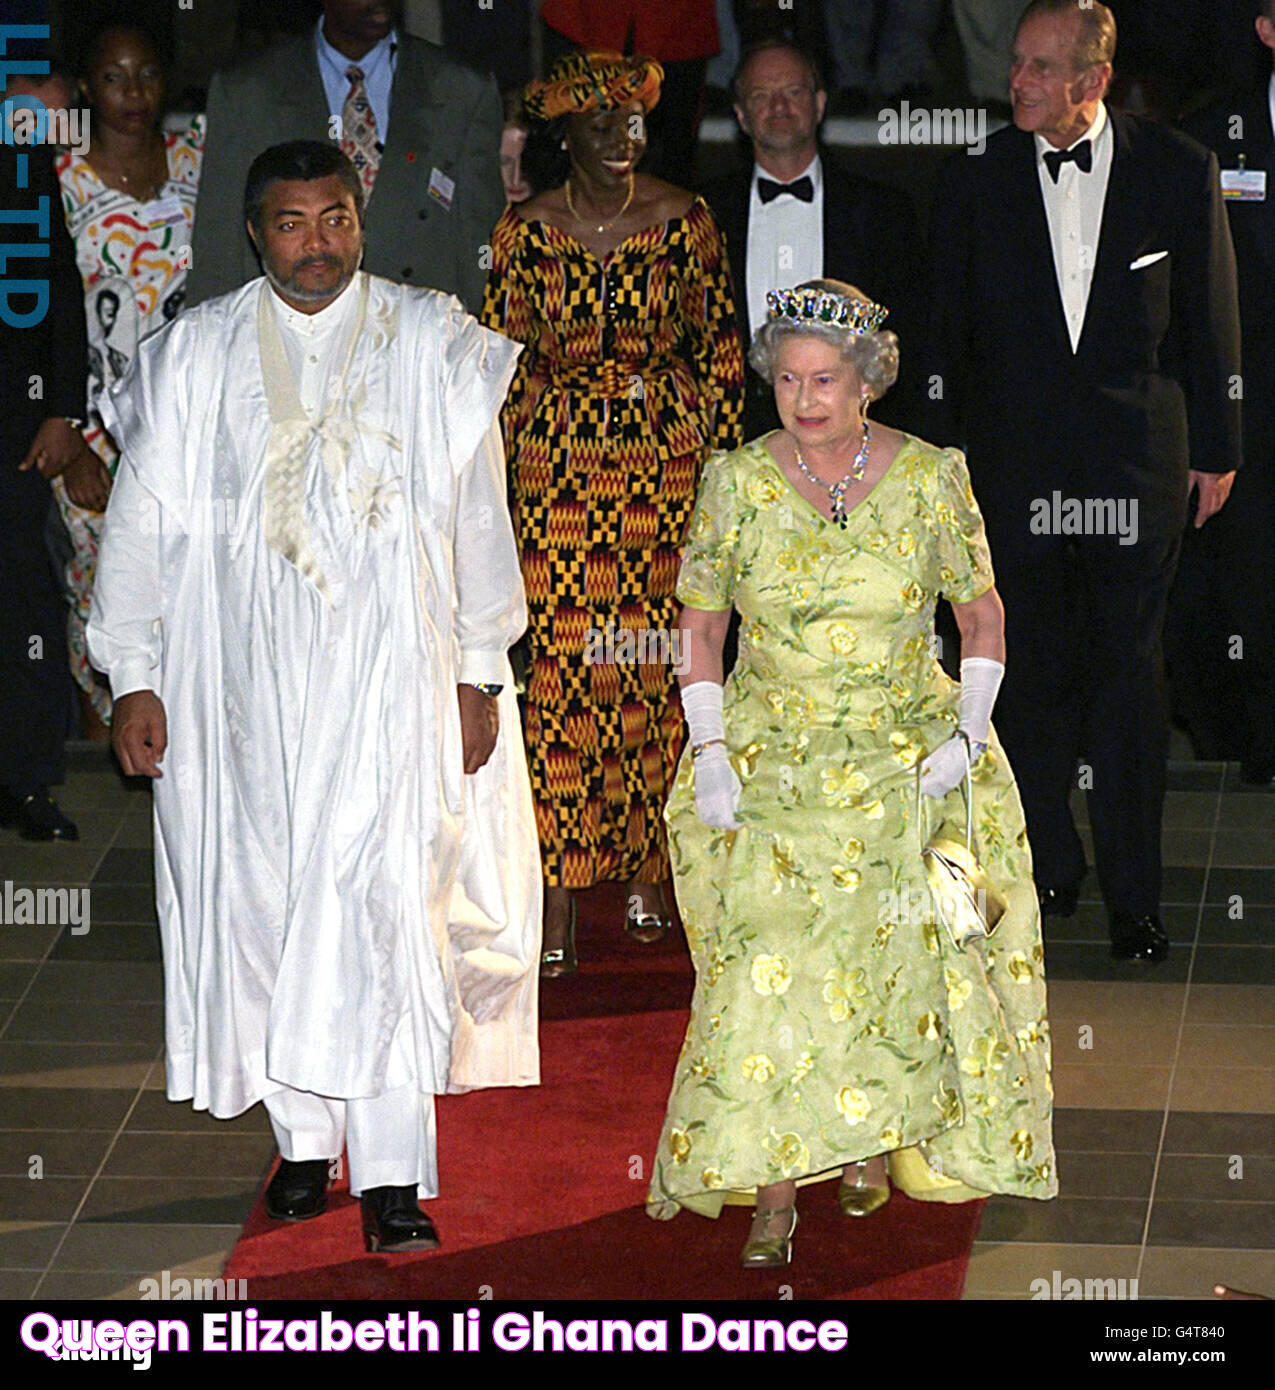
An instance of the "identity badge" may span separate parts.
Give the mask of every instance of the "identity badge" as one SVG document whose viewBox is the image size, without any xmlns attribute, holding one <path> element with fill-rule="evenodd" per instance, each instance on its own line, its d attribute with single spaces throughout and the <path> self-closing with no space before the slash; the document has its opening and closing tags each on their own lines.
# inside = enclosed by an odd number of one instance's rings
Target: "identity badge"
<svg viewBox="0 0 1275 1390">
<path fill-rule="evenodd" d="M 427 193 L 446 210 L 450 210 L 454 196 L 456 182 L 436 167 L 432 167 Z"/>
<path fill-rule="evenodd" d="M 150 230 L 157 230 L 167 227 L 184 225 L 186 220 L 185 213 L 181 200 L 177 195 L 169 195 L 152 201 L 143 207 L 143 215 Z"/>
<path fill-rule="evenodd" d="M 1266 197 L 1267 171 L 1263 170 L 1254 170 L 1241 168 L 1221 170 L 1221 187 L 1224 198 L 1229 201 L 1265 201 Z"/>
</svg>

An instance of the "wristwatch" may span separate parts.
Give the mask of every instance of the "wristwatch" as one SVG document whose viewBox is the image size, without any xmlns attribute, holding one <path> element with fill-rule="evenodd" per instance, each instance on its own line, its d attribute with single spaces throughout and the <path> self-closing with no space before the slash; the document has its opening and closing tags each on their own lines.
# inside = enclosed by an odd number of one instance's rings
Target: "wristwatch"
<svg viewBox="0 0 1275 1390">
<path fill-rule="evenodd" d="M 503 685 L 499 684 L 473 682 L 469 682 L 473 687 L 490 698 L 495 698 L 499 696 L 503 689 Z"/>
</svg>

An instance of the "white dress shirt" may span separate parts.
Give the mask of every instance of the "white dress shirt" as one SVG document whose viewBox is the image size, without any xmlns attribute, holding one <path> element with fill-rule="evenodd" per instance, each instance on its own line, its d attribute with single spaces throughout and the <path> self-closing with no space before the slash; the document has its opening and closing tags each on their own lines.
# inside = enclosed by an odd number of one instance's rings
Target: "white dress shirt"
<svg viewBox="0 0 1275 1390">
<path fill-rule="evenodd" d="M 823 190 L 820 159 L 818 154 L 798 178 L 810 176 L 815 194 L 809 204 L 786 193 L 763 205 L 758 190 L 758 177 L 774 178 L 755 164 L 751 187 L 747 244 L 746 287 L 750 338 L 767 319 L 766 292 L 791 287 L 823 276 Z"/>
<path fill-rule="evenodd" d="M 357 288 L 361 272 L 357 272 L 349 284 L 335 300 L 316 313 L 307 315 L 289 306 L 271 286 L 270 302 L 274 310 L 284 348 L 302 406 L 312 419 L 321 414 L 328 390 L 339 388 L 338 375 L 343 365 L 343 348 L 348 347 L 348 330 L 358 299 Z"/>
<path fill-rule="evenodd" d="M 1086 139 L 1093 141 L 1091 171 L 1084 174 L 1074 162 L 1063 163 L 1056 185 L 1043 159 L 1044 154 L 1055 149 L 1041 135 L 1036 136 L 1038 174 L 1050 232 L 1055 269 L 1072 347 L 1075 352 L 1081 336 L 1098 248 L 1106 192 L 1113 156 L 1114 136 L 1104 103 L 1100 103 L 1094 120 L 1087 132 L 1068 149 Z"/>
<path fill-rule="evenodd" d="M 365 87 L 376 125 L 377 140 L 383 147 L 387 137 L 391 90 L 396 61 L 398 41 L 397 31 L 393 30 L 357 61 L 349 58 L 331 45 L 323 35 L 323 18 L 319 19 L 316 31 L 316 49 L 330 116 L 338 116 L 342 114 L 351 86 L 347 71 L 352 63 L 363 71 Z"/>
</svg>

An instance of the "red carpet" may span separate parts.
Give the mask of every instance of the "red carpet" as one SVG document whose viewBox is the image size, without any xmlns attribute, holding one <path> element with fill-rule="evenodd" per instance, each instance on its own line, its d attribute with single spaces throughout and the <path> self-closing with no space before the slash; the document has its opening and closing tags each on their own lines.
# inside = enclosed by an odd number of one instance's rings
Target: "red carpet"
<svg viewBox="0 0 1275 1390">
<path fill-rule="evenodd" d="M 896 1191 L 886 1208 L 861 1223 L 850 1224 L 838 1213 L 832 1182 L 803 1190 L 792 1266 L 778 1271 L 744 1271 L 737 1263 L 750 1218 L 746 1208 L 728 1208 L 716 1223 L 685 1212 L 667 1223 L 650 1220 L 643 1210 L 652 1148 L 659 1134 L 672 1071 L 686 1025 L 692 973 L 681 932 L 654 948 L 629 942 L 619 929 L 623 900 L 617 888 L 580 895 L 581 974 L 542 987 L 542 1086 L 439 1098 L 439 1168 L 445 1196 L 427 1205 L 443 1240 L 442 1250 L 418 1255 L 368 1256 L 362 1250 L 358 1205 L 342 1187 L 332 1190 L 324 1217 L 288 1226 L 266 1218 L 260 1197 L 228 1262 L 225 1277 L 246 1279 L 251 1299 L 611 1299 L 626 1300 L 775 1299 L 784 1284 L 796 1299 L 958 1299 L 983 1203 L 949 1206 L 915 1203 Z"/>
</svg>

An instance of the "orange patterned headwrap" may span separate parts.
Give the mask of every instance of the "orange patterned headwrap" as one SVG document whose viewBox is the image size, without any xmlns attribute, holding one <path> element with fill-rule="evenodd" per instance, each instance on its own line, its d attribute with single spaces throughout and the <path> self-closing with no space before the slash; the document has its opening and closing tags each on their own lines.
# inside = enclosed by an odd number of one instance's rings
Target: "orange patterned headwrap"
<svg viewBox="0 0 1275 1390">
<path fill-rule="evenodd" d="M 548 79 L 532 81 L 524 91 L 524 109 L 533 120 L 546 121 L 562 115 L 605 109 L 614 109 L 637 99 L 648 113 L 658 102 L 663 74 L 661 63 L 647 57 L 628 57 L 616 52 L 577 52 L 566 53 L 552 68 Z"/>
</svg>

